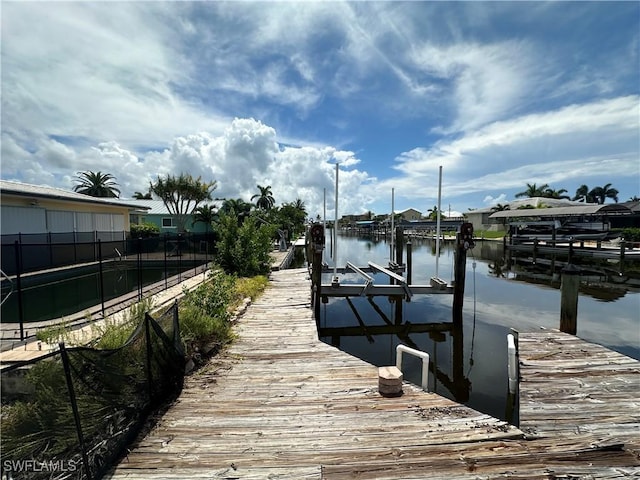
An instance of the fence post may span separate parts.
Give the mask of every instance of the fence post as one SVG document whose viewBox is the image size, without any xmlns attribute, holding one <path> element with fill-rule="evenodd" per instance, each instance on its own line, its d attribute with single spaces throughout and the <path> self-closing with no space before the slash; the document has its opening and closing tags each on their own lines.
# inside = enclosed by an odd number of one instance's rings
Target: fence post
<svg viewBox="0 0 640 480">
<path fill-rule="evenodd" d="M 142 301 L 142 262 L 141 258 L 142 246 L 142 238 L 138 236 L 137 246 L 138 244 L 137 261 L 137 267 L 138 289 L 138 301 Z"/>
<path fill-rule="evenodd" d="M 148 387 L 149 401 L 150 405 L 153 400 L 153 387 L 152 364 L 152 350 L 150 328 L 150 320 L 153 320 L 148 313 L 145 313 L 145 331 L 146 353 L 146 366 Z"/>
<path fill-rule="evenodd" d="M 51 232 L 47 232 L 47 238 L 49 254 L 49 262 L 50 268 L 54 267 L 53 258 L 53 254 L 52 239 Z"/>
<path fill-rule="evenodd" d="M 165 289 L 169 288 L 168 287 L 168 281 L 167 260 L 167 234 L 165 233 L 163 241 L 164 251 L 164 271 L 165 285 Z"/>
<path fill-rule="evenodd" d="M 82 427 L 78 409 L 78 407 L 72 380 L 68 356 L 64 342 L 60 342 L 59 345 L 67 386 L 75 424 L 83 461 L 86 471 L 87 479 L 92 480 L 92 476 L 85 445 L 82 431 Z"/>
<path fill-rule="evenodd" d="M 182 266 L 182 254 L 181 247 L 182 233 L 178 233 L 178 248 L 177 252 L 178 258 L 178 271 L 179 269 L 178 276 L 178 283 L 181 283 L 182 279 L 181 280 Z"/>
<path fill-rule="evenodd" d="M 21 254 L 21 244 L 16 240 L 14 244 L 15 246 L 16 279 L 17 292 L 18 298 L 18 316 L 20 328 L 20 341 L 24 340 L 24 319 L 23 302 L 21 280 L 22 261 Z"/>
<path fill-rule="evenodd" d="M 99 268 L 99 284 L 101 301 L 101 305 L 102 317 L 105 318 L 105 307 L 104 305 L 105 301 L 104 290 L 103 265 L 102 248 L 101 241 L 102 240 L 98 239 L 98 246 Z"/>
</svg>

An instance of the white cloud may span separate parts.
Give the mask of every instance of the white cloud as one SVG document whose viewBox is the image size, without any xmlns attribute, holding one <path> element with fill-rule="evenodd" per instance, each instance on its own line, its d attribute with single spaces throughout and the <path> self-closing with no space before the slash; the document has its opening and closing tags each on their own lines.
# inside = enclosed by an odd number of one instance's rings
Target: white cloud
<svg viewBox="0 0 640 480">
<path fill-rule="evenodd" d="M 551 112 L 527 115 L 508 121 L 496 122 L 457 139 L 438 141 L 432 148 L 417 148 L 398 156 L 396 168 L 404 175 L 386 181 L 387 186 L 394 183 L 410 197 L 435 197 L 438 167 L 444 165 L 444 177 L 448 194 L 453 195 L 491 190 L 517 188 L 528 182 L 551 183 L 582 177 L 605 177 L 624 171 L 638 173 L 638 144 L 640 128 L 638 110 L 639 96 L 628 96 L 581 105 L 573 105 Z"/>
<path fill-rule="evenodd" d="M 2 36 L 3 50 L 3 91 L 12 93 L 3 97 L 3 124 L 10 125 L 13 131 L 40 131 L 46 134 L 106 140 L 117 138 L 120 143 L 134 145 L 163 143 L 177 133 L 198 130 L 206 125 L 210 128 L 223 120 L 201 113 L 174 93 L 172 85 L 180 85 L 185 81 L 183 60 L 170 49 L 172 36 L 165 25 L 162 10 L 147 4 L 120 4 L 80 3 L 61 4 L 51 8 L 42 4 L 3 4 Z"/>
<path fill-rule="evenodd" d="M 493 206 L 499 204 L 504 204 L 507 200 L 507 196 L 503 193 L 498 196 L 499 197 L 494 197 L 490 195 L 485 196 L 483 200 L 483 203 L 487 206 Z"/>
</svg>

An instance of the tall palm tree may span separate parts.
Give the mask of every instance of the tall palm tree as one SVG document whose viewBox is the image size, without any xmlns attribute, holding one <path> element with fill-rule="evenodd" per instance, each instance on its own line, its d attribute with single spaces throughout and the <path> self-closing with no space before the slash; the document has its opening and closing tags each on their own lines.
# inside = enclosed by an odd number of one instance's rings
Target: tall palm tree
<svg viewBox="0 0 640 480">
<path fill-rule="evenodd" d="M 586 184 L 582 184 L 576 191 L 576 193 L 572 200 L 579 200 L 583 199 L 587 203 L 594 203 L 597 201 L 593 197 L 589 188 Z"/>
<path fill-rule="evenodd" d="M 75 180 L 74 181 L 78 183 L 73 187 L 73 191 L 95 197 L 112 198 L 119 197 L 120 191 L 117 187 L 114 176 L 107 173 L 87 171 L 83 172 L 78 172 Z"/>
<path fill-rule="evenodd" d="M 515 194 L 515 198 L 523 197 L 527 197 L 531 198 L 536 197 L 544 197 L 545 191 L 549 188 L 549 184 L 544 184 L 538 187 L 535 183 L 531 184 L 527 183 L 527 188 L 525 191 Z"/>
<path fill-rule="evenodd" d="M 133 194 L 133 198 L 135 199 L 142 200 L 142 199 L 147 200 L 151 200 L 152 198 L 152 196 L 150 192 L 148 192 L 145 194 L 142 193 L 138 191 L 137 191 Z"/>
<path fill-rule="evenodd" d="M 212 205 L 203 205 L 198 207 L 193 210 L 194 219 L 194 223 L 204 223 L 207 227 L 207 232 L 211 228 L 213 223 L 217 216 L 216 206 Z"/>
<path fill-rule="evenodd" d="M 293 207 L 298 210 L 306 216 L 307 212 L 306 211 L 306 206 L 304 202 L 301 199 L 297 198 L 293 204 Z"/>
<path fill-rule="evenodd" d="M 601 187 L 594 187 L 590 193 L 598 204 L 604 204 L 607 198 L 612 198 L 617 204 L 618 200 L 618 195 L 619 191 L 615 188 L 611 188 L 611 182 Z"/>
<path fill-rule="evenodd" d="M 233 215 L 237 217 L 239 225 L 249 216 L 251 212 L 252 204 L 244 201 L 240 198 L 235 199 L 225 199 L 219 211 L 220 214 Z"/>
<path fill-rule="evenodd" d="M 271 186 L 269 185 L 265 187 L 257 185 L 258 190 L 259 189 L 260 193 L 253 195 L 251 198 L 252 202 L 257 197 L 256 206 L 259 208 L 266 211 L 270 210 L 275 204 L 275 200 L 272 195 Z"/>
<path fill-rule="evenodd" d="M 510 206 L 507 204 L 502 204 L 498 203 L 491 208 L 491 211 L 495 212 L 507 210 L 510 210 Z"/>
<path fill-rule="evenodd" d="M 561 199 L 570 199 L 570 196 L 566 195 L 567 191 L 567 190 L 563 188 L 558 190 L 553 189 L 548 187 L 545 191 L 543 196 L 546 198 Z"/>
</svg>

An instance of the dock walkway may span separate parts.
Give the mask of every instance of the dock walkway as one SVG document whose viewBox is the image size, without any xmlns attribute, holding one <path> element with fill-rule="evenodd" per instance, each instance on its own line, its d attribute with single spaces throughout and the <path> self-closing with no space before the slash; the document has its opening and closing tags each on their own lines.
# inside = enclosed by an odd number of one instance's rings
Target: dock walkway
<svg viewBox="0 0 640 480">
<path fill-rule="evenodd" d="M 636 458 L 636 466 L 640 464 L 640 361 L 631 358 L 596 344 L 590 343 L 571 335 L 552 330 L 540 332 L 519 334 L 520 382 L 520 427 L 530 439 L 555 439 L 559 443 L 582 445 L 611 456 L 611 467 L 615 466 L 614 458 L 627 452 Z M 635 478 L 640 478 L 640 468 L 634 468 Z"/>
<path fill-rule="evenodd" d="M 252 305 L 237 324 L 238 338 L 230 349 L 186 380 L 182 394 L 149 435 L 139 440 L 109 478 L 145 479 L 218 478 L 264 479 L 269 478 L 305 479 L 336 478 L 437 478 L 437 472 L 450 479 L 452 473 L 467 473 L 478 458 L 495 455 L 494 449 L 502 450 L 505 440 L 522 438 L 522 432 L 506 423 L 409 384 L 404 385 L 404 395 L 398 398 L 384 398 L 379 395 L 377 368 L 319 341 L 310 307 L 310 292 L 306 269 L 274 271 L 268 291 Z"/>
<path fill-rule="evenodd" d="M 237 339 L 231 347 L 185 380 L 184 390 L 176 402 L 160 417 L 147 435 L 138 439 L 124 459 L 105 477 L 113 479 L 315 479 L 476 479 L 499 478 L 538 479 L 565 478 L 603 478 L 593 474 L 605 473 L 607 478 L 620 478 L 637 473 L 638 457 L 625 450 L 607 451 L 576 441 L 557 442 L 555 437 L 543 437 L 527 440 L 520 429 L 405 382 L 401 398 L 382 398 L 378 392 L 377 368 L 319 341 L 310 307 L 310 291 L 306 269 L 274 271 L 268 291 L 252 304 L 236 325 Z"/>
</svg>

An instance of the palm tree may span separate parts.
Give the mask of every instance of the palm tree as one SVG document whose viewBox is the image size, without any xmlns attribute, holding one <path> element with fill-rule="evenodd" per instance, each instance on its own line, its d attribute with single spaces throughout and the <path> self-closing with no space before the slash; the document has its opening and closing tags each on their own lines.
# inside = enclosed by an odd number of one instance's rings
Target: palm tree
<svg viewBox="0 0 640 480">
<path fill-rule="evenodd" d="M 199 222 L 207 224 L 207 232 L 209 230 L 217 216 L 216 207 L 213 205 L 205 205 L 197 207 L 193 210 L 194 218 L 194 224 Z"/>
<path fill-rule="evenodd" d="M 510 210 L 510 206 L 507 204 L 503 204 L 497 203 L 499 204 L 494 205 L 491 209 L 492 212 L 496 212 Z M 505 217 L 503 218 L 502 219 L 502 225 L 505 226 L 506 224 L 507 218 Z"/>
<path fill-rule="evenodd" d="M 491 211 L 496 212 L 500 211 L 509 210 L 510 208 L 511 207 L 507 204 L 502 204 L 498 203 L 491 208 Z"/>
<path fill-rule="evenodd" d="M 100 171 L 96 172 L 87 171 L 83 172 L 78 172 L 75 180 L 78 184 L 74 186 L 73 191 L 95 197 L 110 198 L 114 198 L 119 197 L 120 191 L 116 186 L 118 185 L 115 181 L 115 177 L 110 174 L 104 174 Z"/>
<path fill-rule="evenodd" d="M 542 196 L 546 198 L 561 199 L 570 199 L 570 196 L 566 195 L 567 191 L 567 190 L 563 188 L 558 190 L 553 189 L 551 188 L 547 188 Z"/>
<path fill-rule="evenodd" d="M 237 199 L 225 199 L 222 205 L 219 210 L 219 213 L 229 215 L 233 214 L 238 220 L 239 225 L 249 216 L 251 212 L 252 204 L 244 201 L 240 198 Z"/>
<path fill-rule="evenodd" d="M 306 206 L 302 200 L 298 198 L 297 198 L 293 204 L 294 208 L 295 208 L 306 214 Z"/>
<path fill-rule="evenodd" d="M 142 200 L 150 200 L 152 199 L 152 195 L 149 191 L 145 194 L 142 193 L 138 191 L 137 191 L 133 194 L 133 198 L 135 199 Z"/>
<path fill-rule="evenodd" d="M 631 202 L 636 202 L 640 201 L 640 197 L 639 197 L 636 195 L 632 196 L 634 197 L 630 197 L 628 201 Z"/>
<path fill-rule="evenodd" d="M 260 193 L 253 195 L 251 198 L 252 202 L 257 197 L 256 206 L 259 208 L 266 211 L 270 210 L 275 204 L 275 200 L 272 195 L 271 186 L 269 185 L 265 187 L 257 185 L 258 190 L 259 189 Z"/>
<path fill-rule="evenodd" d="M 607 198 L 612 198 L 617 204 L 618 200 L 618 195 L 619 191 L 615 188 L 611 188 L 611 184 L 609 183 L 601 187 L 594 187 L 590 193 L 598 204 L 604 204 Z"/>
<path fill-rule="evenodd" d="M 586 184 L 582 184 L 576 191 L 576 195 L 571 200 L 579 200 L 583 199 L 587 203 L 594 203 L 597 201 L 593 197 L 589 188 Z"/>
<path fill-rule="evenodd" d="M 527 183 L 527 188 L 525 191 L 515 194 L 515 198 L 523 197 L 527 197 L 531 198 L 536 197 L 544 197 L 544 195 L 549 186 L 548 184 L 544 184 L 538 187 L 535 183 L 531 184 Z"/>
</svg>

